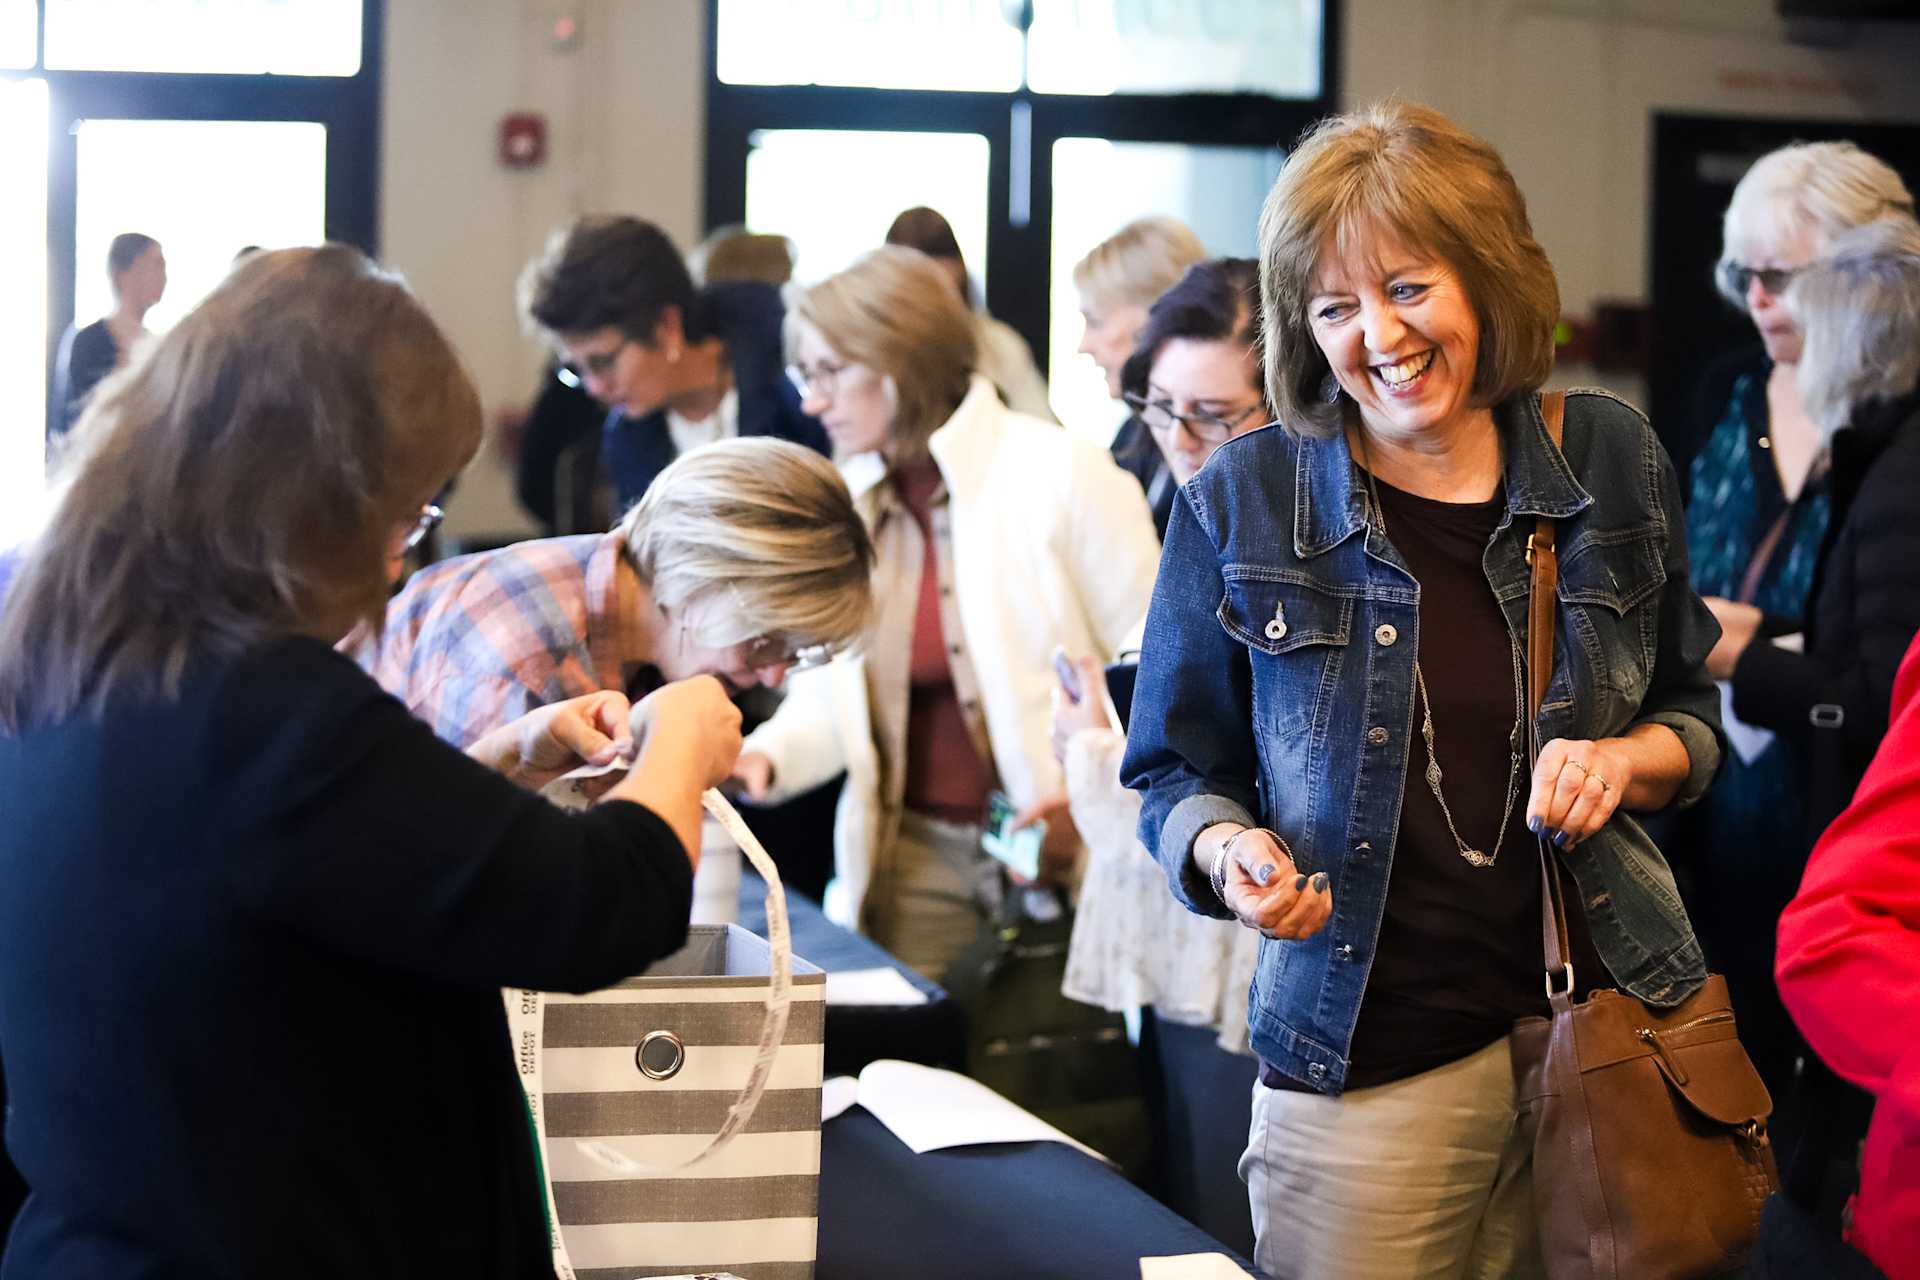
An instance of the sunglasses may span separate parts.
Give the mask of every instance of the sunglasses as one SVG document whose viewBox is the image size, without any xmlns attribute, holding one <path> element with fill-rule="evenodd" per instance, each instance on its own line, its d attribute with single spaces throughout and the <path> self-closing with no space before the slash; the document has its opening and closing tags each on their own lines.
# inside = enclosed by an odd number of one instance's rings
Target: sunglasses
<svg viewBox="0 0 1920 1280">
<path fill-rule="evenodd" d="M 1721 280 L 1733 295 L 1744 297 L 1753 281 L 1757 279 L 1767 294 L 1777 297 L 1784 293 L 1789 284 L 1805 268 L 1756 268 L 1731 260 L 1720 266 Z"/>
</svg>

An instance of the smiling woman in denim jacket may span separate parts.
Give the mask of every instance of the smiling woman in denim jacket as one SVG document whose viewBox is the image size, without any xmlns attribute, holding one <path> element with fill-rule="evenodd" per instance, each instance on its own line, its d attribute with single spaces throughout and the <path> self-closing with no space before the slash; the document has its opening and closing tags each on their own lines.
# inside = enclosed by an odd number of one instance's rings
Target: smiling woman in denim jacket
<svg viewBox="0 0 1920 1280">
<path fill-rule="evenodd" d="M 1663 857 L 1629 815 L 1697 800 L 1720 760 L 1717 696 L 1702 666 L 1717 629 L 1690 585 L 1676 477 L 1642 415 L 1602 392 L 1569 396 L 1562 447 L 1545 430 L 1537 390 L 1550 371 L 1559 292 L 1510 173 L 1489 146 L 1427 108 L 1393 102 L 1321 124 L 1293 154 L 1265 205 L 1260 233 L 1268 389 L 1280 423 L 1225 443 L 1177 501 L 1150 611 L 1124 775 L 1143 796 L 1141 830 L 1186 906 L 1264 934 L 1248 1015 L 1261 1071 L 1241 1174 L 1248 1183 L 1261 1267 L 1272 1276 L 1437 1276 L 1534 1274 L 1529 1148 L 1517 1140 L 1507 1035 L 1516 1017 L 1545 1012 L 1533 828 L 1551 835 L 1579 888 L 1572 914 L 1578 987 L 1618 985 L 1655 1004 L 1678 1004 L 1705 979 L 1705 965 Z M 1555 665 L 1538 720 L 1542 754 L 1529 775 L 1522 694 L 1528 584 L 1524 542 L 1540 514 L 1556 519 L 1562 552 Z"/>
</svg>

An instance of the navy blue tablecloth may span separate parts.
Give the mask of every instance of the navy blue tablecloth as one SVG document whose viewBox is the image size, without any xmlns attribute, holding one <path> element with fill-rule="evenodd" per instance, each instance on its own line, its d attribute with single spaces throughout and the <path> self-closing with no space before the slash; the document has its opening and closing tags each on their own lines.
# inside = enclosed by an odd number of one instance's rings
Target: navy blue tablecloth
<svg viewBox="0 0 1920 1280">
<path fill-rule="evenodd" d="M 871 940 L 829 922 L 816 902 L 790 890 L 786 898 L 794 953 L 829 973 L 883 967 L 895 968 L 929 998 L 925 1004 L 910 1006 L 828 1006 L 825 1017 L 825 1074 L 854 1075 L 875 1059 L 892 1058 L 959 1070 L 965 1065 L 964 1014 L 941 987 L 913 971 Z M 762 937 L 766 936 L 765 882 L 750 869 L 742 869 L 738 924 Z"/>
<path fill-rule="evenodd" d="M 1043 1142 L 987 1145 L 916 1154 L 858 1105 L 823 1126 L 817 1280 L 875 1280 L 880 1277 L 942 1280 L 1138 1280 L 1140 1257 L 1225 1252 L 1252 1275 L 1252 1265 L 1134 1186 L 1113 1169 L 1061 1143 Z"/>
</svg>

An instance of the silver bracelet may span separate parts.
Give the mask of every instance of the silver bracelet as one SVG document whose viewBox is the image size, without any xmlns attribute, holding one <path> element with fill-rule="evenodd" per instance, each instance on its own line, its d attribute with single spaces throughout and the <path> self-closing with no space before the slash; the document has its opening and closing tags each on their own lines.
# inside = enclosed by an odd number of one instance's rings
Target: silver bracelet
<svg viewBox="0 0 1920 1280">
<path fill-rule="evenodd" d="M 1284 838 L 1271 829 L 1259 827 L 1246 827 L 1223 840 L 1215 854 L 1210 867 L 1210 884 L 1222 905 L 1232 909 L 1225 896 L 1225 873 L 1226 861 L 1230 854 L 1232 845 L 1243 836 L 1256 832 L 1268 835 L 1280 851 L 1291 858 L 1291 850 Z"/>
<path fill-rule="evenodd" d="M 1229 837 L 1221 842 L 1211 862 L 1209 878 L 1209 882 L 1217 898 L 1223 906 L 1228 906 L 1225 896 L 1225 865 L 1228 854 L 1228 847 L 1233 837 Z"/>
</svg>

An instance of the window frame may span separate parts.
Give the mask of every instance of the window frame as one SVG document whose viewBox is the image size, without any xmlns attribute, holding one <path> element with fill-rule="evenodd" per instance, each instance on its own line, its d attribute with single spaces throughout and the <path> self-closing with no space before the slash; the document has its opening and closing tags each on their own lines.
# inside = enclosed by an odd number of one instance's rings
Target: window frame
<svg viewBox="0 0 1920 1280">
<path fill-rule="evenodd" d="M 48 184 L 47 413 L 50 427 L 53 419 L 52 371 L 59 340 L 75 317 L 78 123 L 90 119 L 209 121 L 313 122 L 326 128 L 325 236 L 378 254 L 378 190 L 383 81 L 384 16 L 386 0 L 361 0 L 361 59 L 358 71 L 351 77 L 59 70 L 45 68 L 46 0 L 38 0 L 35 67 L 0 71 L 0 79 L 42 79 L 49 90 Z"/>
<path fill-rule="evenodd" d="M 990 145 L 987 256 L 986 287 L 986 308 L 1028 339 L 1040 369 L 1048 368 L 1048 289 L 1031 285 L 1051 279 L 1052 149 L 1060 138 L 1081 137 L 1123 142 L 1289 149 L 1310 124 L 1338 110 L 1341 0 L 1324 0 L 1321 33 L 1321 92 L 1311 99 L 1283 99 L 1257 94 L 1037 94 L 1024 87 L 1009 93 L 722 84 L 718 76 L 718 0 L 706 0 L 704 46 L 707 75 L 707 129 L 703 227 L 709 229 L 745 221 L 747 160 L 753 134 L 766 129 L 872 130 L 979 133 Z M 1012 209 L 1016 179 L 1024 181 L 1028 216 L 1017 224 Z M 1015 170 L 1024 155 L 1025 173 Z"/>
</svg>

